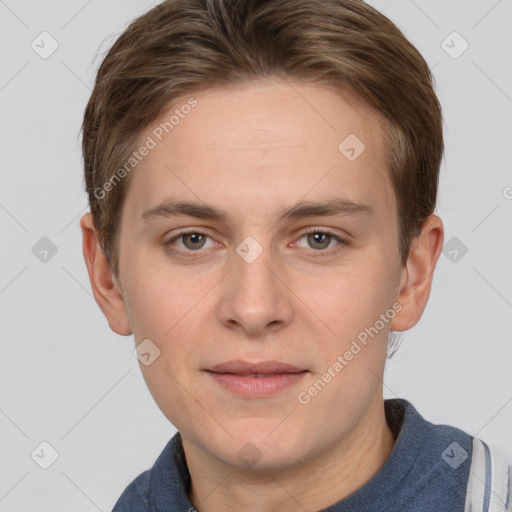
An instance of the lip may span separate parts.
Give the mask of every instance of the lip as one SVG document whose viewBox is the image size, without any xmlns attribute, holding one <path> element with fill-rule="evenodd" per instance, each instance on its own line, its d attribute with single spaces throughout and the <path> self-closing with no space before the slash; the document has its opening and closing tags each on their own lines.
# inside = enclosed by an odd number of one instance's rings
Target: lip
<svg viewBox="0 0 512 512">
<path fill-rule="evenodd" d="M 308 371 L 302 368 L 286 363 L 278 361 L 265 361 L 256 363 L 252 363 L 241 360 L 235 360 L 216 365 L 205 371 L 215 382 L 228 391 L 240 396 L 257 398 L 261 397 L 272 396 L 297 383 L 303 378 Z"/>
<path fill-rule="evenodd" d="M 293 373 L 305 371 L 305 369 L 283 362 L 272 360 L 255 363 L 251 363 L 243 360 L 238 359 L 225 362 L 214 366 L 207 370 L 217 373 L 228 373 L 241 375 L 260 374 Z"/>
</svg>

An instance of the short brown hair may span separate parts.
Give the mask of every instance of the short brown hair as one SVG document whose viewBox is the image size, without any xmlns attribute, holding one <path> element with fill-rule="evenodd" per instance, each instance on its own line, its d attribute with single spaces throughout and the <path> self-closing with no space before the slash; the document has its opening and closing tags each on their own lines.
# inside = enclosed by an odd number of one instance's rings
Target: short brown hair
<svg viewBox="0 0 512 512">
<path fill-rule="evenodd" d="M 115 275 L 119 273 L 118 228 L 123 201 L 130 175 L 112 187 L 103 187 L 129 158 L 138 135 L 176 98 L 211 85 L 220 86 L 273 77 L 312 82 L 327 86 L 355 91 L 361 100 L 375 110 L 383 121 L 391 183 L 397 198 L 400 237 L 399 246 L 402 263 L 406 261 L 412 239 L 420 233 L 424 221 L 435 209 L 443 144 L 441 108 L 433 88 L 433 78 L 426 61 L 390 20 L 361 0 L 166 0 L 131 23 L 116 41 L 99 67 L 93 92 L 87 105 L 82 126 L 83 138 L 82 143 L 86 189 L 96 231 L 106 257 Z"/>
</svg>

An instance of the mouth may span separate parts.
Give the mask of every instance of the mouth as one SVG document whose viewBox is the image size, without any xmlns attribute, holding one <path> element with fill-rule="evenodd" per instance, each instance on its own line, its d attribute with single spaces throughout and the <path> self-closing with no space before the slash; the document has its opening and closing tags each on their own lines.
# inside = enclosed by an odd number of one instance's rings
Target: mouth
<svg viewBox="0 0 512 512">
<path fill-rule="evenodd" d="M 308 371 L 303 368 L 290 364 L 274 360 L 255 363 L 251 363 L 243 360 L 234 360 L 215 365 L 207 370 L 215 373 L 245 375 L 272 375 L 286 373 L 298 373 L 304 371 Z"/>
<path fill-rule="evenodd" d="M 275 395 L 298 383 L 309 371 L 294 365 L 277 361 L 267 361 L 256 363 L 251 363 L 241 360 L 233 360 L 212 367 L 204 371 L 221 387 L 232 394 L 249 398 L 260 398 Z"/>
</svg>

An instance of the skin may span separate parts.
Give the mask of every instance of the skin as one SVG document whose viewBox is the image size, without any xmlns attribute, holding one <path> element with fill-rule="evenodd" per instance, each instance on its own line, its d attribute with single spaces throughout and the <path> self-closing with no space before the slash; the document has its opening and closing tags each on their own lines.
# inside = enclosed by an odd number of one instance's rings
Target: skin
<svg viewBox="0 0 512 512">
<path fill-rule="evenodd" d="M 181 433 L 192 481 L 191 502 L 202 512 L 223 510 L 272 511 L 318 510 L 332 505 L 363 485 L 382 467 L 396 442 L 385 420 L 382 391 L 389 330 L 403 331 L 418 323 L 428 300 L 434 270 L 443 242 L 443 224 L 437 216 L 427 218 L 422 233 L 413 241 L 407 263 L 402 267 L 398 249 L 398 221 L 395 195 L 389 183 L 380 117 L 346 91 L 340 93 L 318 85 L 264 80 L 226 88 L 207 89 L 195 95 L 198 105 L 137 165 L 123 206 L 119 237 L 120 276 L 114 277 L 96 238 L 90 213 L 82 217 L 83 250 L 94 295 L 113 330 L 122 335 L 133 333 L 137 344 L 148 338 L 162 351 L 152 365 L 140 367 L 157 405 Z M 254 362 L 276 359 L 309 370 L 300 382 L 275 395 L 263 398 L 241 398 L 218 386 L 203 369 L 235 358 Z M 307 404 L 299 403 L 298 396 L 320 378 L 360 333 L 398 302 L 402 310 Z M 371 211 L 279 220 L 279 213 L 301 201 L 320 202 L 338 197 L 371 207 Z M 226 218 L 221 221 L 185 215 L 142 219 L 143 213 L 171 199 L 196 202 L 224 210 Z M 337 147 L 350 134 L 356 134 L 367 148 L 355 161 L 349 161 Z M 249 264 L 236 253 L 237 246 L 249 235 L 261 246 L 262 254 Z M 189 96 L 179 99 L 139 136 L 141 142 L 178 107 L 186 102 Z M 250 466 L 237 455 L 250 442 L 257 462 Z M 203 247 L 194 236 L 175 238 L 185 230 L 206 233 Z M 304 232 L 311 227 L 318 237 Z M 334 236 L 321 236 L 327 228 Z"/>
</svg>

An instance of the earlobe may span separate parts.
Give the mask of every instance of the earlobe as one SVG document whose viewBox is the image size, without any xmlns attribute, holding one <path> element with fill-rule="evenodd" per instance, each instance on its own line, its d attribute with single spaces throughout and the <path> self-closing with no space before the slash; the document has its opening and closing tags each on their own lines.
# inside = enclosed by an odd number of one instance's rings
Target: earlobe
<svg viewBox="0 0 512 512">
<path fill-rule="evenodd" d="M 444 231 L 441 219 L 435 215 L 432 215 L 425 220 L 423 228 L 419 236 L 412 241 L 407 261 L 402 272 L 397 300 L 402 306 L 401 312 L 395 316 L 390 328 L 395 331 L 404 331 L 414 326 L 420 319 L 427 304 L 430 293 L 434 271 L 443 246 Z"/>
<path fill-rule="evenodd" d="M 80 219 L 80 225 L 82 232 L 82 245 L 84 258 L 87 268 L 93 294 L 98 305 L 107 319 L 111 329 L 118 334 L 123 335 L 128 335 L 132 333 L 121 288 L 111 269 L 96 235 L 91 213 L 87 213 Z"/>
</svg>

